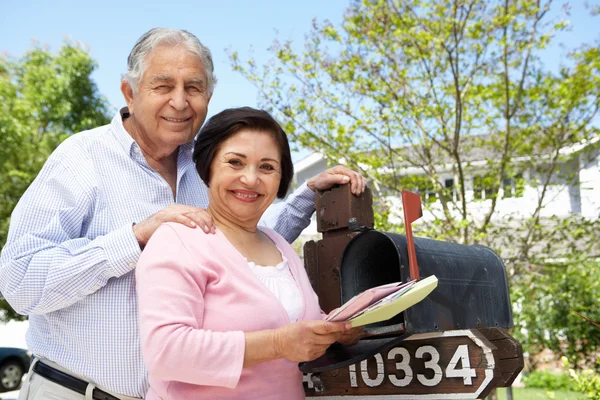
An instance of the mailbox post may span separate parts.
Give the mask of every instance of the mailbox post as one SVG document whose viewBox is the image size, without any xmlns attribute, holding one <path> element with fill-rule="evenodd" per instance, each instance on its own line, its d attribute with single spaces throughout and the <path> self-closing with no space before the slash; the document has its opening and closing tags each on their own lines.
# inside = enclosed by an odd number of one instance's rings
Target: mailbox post
<svg viewBox="0 0 600 400">
<path fill-rule="evenodd" d="M 396 399 L 451 399 L 484 398 L 493 388 L 510 386 L 523 367 L 522 346 L 506 332 L 512 325 L 506 277 L 498 278 L 498 268 L 505 268 L 491 250 L 478 246 L 468 246 L 416 238 L 416 255 L 422 278 L 435 273 L 439 280 L 439 286 L 429 299 L 385 323 L 366 327 L 368 336 L 355 346 L 333 350 L 331 355 L 326 355 L 301 369 L 308 372 L 303 376 L 306 396 L 332 399 L 357 396 L 362 399 L 392 397 Z M 361 196 L 351 195 L 348 184 L 316 194 L 317 230 L 323 234 L 322 240 L 306 242 L 304 249 L 305 265 L 312 284 L 319 297 L 322 310 L 329 312 L 362 290 L 382 283 L 406 280 L 409 268 L 404 236 L 373 231 L 372 195 L 368 188 Z M 496 311 L 480 298 L 489 291 L 493 302 L 498 302 Z M 467 266 L 460 263 L 463 258 L 471 259 Z M 335 355 L 343 354 L 345 362 L 338 360 Z M 445 258 L 451 260 L 445 264 L 436 261 Z M 455 300 L 448 298 L 451 294 L 462 297 Z M 361 352 L 368 355 L 361 360 Z M 374 263 L 364 262 L 376 258 Z M 327 368 L 328 363 L 337 368 Z"/>
</svg>

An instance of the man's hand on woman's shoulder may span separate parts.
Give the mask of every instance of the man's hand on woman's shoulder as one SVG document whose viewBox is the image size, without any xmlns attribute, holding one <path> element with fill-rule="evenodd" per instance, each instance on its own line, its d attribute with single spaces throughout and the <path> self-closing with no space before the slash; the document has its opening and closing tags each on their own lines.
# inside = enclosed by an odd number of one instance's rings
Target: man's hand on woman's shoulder
<svg viewBox="0 0 600 400">
<path fill-rule="evenodd" d="M 215 229 L 214 222 L 211 215 L 204 209 L 197 207 L 175 204 L 161 210 L 139 223 L 136 223 L 133 227 L 133 231 L 140 246 L 144 247 L 150 238 L 162 223 L 169 222 L 174 222 L 183 224 L 191 228 L 200 227 L 205 233 L 215 233 Z"/>
</svg>

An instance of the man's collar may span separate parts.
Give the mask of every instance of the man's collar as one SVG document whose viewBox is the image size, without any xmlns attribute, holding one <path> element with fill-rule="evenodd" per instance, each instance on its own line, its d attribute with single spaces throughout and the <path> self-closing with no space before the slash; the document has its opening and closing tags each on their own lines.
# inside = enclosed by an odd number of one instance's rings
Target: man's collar
<svg viewBox="0 0 600 400">
<path fill-rule="evenodd" d="M 124 126 L 123 121 L 130 115 L 127 107 L 123 107 L 117 113 L 111 121 L 111 125 L 115 133 L 116 138 L 119 143 L 128 155 L 131 156 L 133 147 L 136 142 L 127 131 Z"/>
</svg>

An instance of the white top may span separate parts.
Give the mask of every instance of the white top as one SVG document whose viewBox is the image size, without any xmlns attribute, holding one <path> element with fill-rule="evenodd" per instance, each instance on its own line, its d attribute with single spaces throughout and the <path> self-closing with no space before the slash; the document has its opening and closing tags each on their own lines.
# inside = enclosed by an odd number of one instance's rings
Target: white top
<svg viewBox="0 0 600 400">
<path fill-rule="evenodd" d="M 283 261 L 275 266 L 262 266 L 249 261 L 248 264 L 254 274 L 269 290 L 281 303 L 288 315 L 290 322 L 296 322 L 301 314 L 303 307 L 302 296 L 288 265 L 288 260 L 282 255 Z"/>
</svg>

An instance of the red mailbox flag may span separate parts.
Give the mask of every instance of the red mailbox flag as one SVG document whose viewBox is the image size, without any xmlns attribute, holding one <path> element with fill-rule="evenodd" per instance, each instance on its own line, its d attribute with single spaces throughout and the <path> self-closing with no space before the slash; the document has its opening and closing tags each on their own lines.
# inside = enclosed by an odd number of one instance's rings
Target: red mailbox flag
<svg viewBox="0 0 600 400">
<path fill-rule="evenodd" d="M 406 233 L 409 262 L 409 268 L 411 279 L 419 280 L 420 276 L 416 256 L 414 241 L 412 233 L 412 223 L 423 216 L 420 197 L 419 195 L 402 189 L 402 198 L 405 229 Z"/>
</svg>

